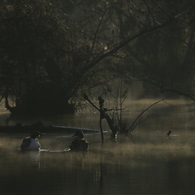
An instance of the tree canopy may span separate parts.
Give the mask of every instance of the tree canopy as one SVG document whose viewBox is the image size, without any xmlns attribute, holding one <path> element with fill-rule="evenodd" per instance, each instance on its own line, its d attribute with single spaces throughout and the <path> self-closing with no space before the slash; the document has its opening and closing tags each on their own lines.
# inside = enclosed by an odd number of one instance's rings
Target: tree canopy
<svg viewBox="0 0 195 195">
<path fill-rule="evenodd" d="M 121 77 L 128 79 L 138 79 L 156 86 L 163 92 L 169 91 L 187 96 L 193 99 L 194 73 L 194 2 L 190 0 L 184 1 L 173 1 L 135 0 L 128 1 L 126 0 L 92 1 L 84 0 L 67 1 L 37 0 L 33 1 L 27 0 L 18 0 L 16 1 L 3 1 L 0 6 L 0 19 L 1 23 L 0 30 L 0 93 L 6 100 L 6 107 L 13 113 L 18 114 L 47 114 L 51 113 L 55 114 L 67 112 L 74 112 L 76 100 L 80 98 L 83 92 L 89 92 L 98 87 L 102 89 L 102 93 L 107 92 L 111 90 L 111 80 Z M 14 103 L 11 107 L 10 100 Z"/>
</svg>

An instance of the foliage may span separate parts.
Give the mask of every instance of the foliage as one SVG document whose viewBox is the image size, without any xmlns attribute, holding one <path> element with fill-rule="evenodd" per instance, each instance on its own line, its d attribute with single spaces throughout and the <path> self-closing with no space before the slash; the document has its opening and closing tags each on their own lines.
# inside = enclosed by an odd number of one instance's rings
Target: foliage
<svg viewBox="0 0 195 195">
<path fill-rule="evenodd" d="M 194 3 L 190 0 L 174 1 L 134 0 L 128 1 L 110 0 L 94 1 L 68 0 L 70 1 L 38 0 L 33 1 L 27 0 L 21 0 L 13 1 L 2 1 L 0 9 L 0 86 L 0 92 L 2 96 L 9 95 L 13 100 L 18 108 L 27 113 L 61 113 L 65 111 L 74 111 L 74 106 L 77 98 L 81 98 L 81 92 L 90 92 L 95 88 L 100 87 L 106 92 L 111 91 L 112 80 L 122 76 L 129 79 L 138 79 L 152 84 L 160 88 L 162 92 L 171 91 L 178 94 L 187 95 L 193 93 L 194 79 L 194 11 L 193 13 Z"/>
<path fill-rule="evenodd" d="M 151 26 L 151 24 L 157 25 L 168 19 L 173 19 L 163 27 L 151 33 L 148 33 L 137 39 L 130 45 L 126 45 L 126 57 L 124 61 L 124 65 L 130 76 L 156 86 L 163 93 L 170 92 L 189 97 L 194 100 L 193 96 L 194 90 L 194 78 L 195 74 L 194 69 L 194 64 L 195 60 L 194 55 L 194 18 L 195 16 L 193 10 L 195 4 L 191 1 L 182 1 L 179 3 L 176 1 L 143 1 L 145 8 L 142 13 L 144 13 L 148 21 L 139 25 L 144 25 Z M 125 21 L 121 21 L 121 26 L 125 25 Z"/>
<path fill-rule="evenodd" d="M 21 1 L 23 0 L 12 3 L 14 4 L 2 7 L 1 14 L 1 27 L 0 31 L 2 35 L 0 40 L 1 44 L 0 50 L 2 55 L 0 59 L 1 76 L 0 78 L 4 88 L 6 88 L 11 96 L 17 99 L 17 103 L 30 111 L 42 105 L 42 110 L 46 109 L 47 104 L 52 102 L 50 101 L 46 102 L 50 98 L 51 100 L 56 92 L 59 95 L 58 91 L 61 87 L 56 84 L 62 80 L 61 70 L 60 72 L 61 66 L 56 64 L 57 59 L 62 58 L 69 42 L 66 36 L 68 32 L 67 32 L 62 20 L 55 10 L 52 5 L 43 1 Z M 57 96 L 53 101 L 57 100 Z M 1 92 L 4 93 L 3 89 Z"/>
</svg>

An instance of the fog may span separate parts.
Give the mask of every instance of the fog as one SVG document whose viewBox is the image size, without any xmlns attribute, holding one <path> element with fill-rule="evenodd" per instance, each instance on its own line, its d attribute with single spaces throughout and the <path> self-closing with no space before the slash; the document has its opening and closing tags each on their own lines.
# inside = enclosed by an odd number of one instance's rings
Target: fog
<svg viewBox="0 0 195 195">
<path fill-rule="evenodd" d="M 47 133 L 39 138 L 42 148 L 40 152 L 21 153 L 19 149 L 22 139 L 29 134 L 14 133 L 16 134 L 1 134 L 0 139 L 0 168 L 1 194 L 30 194 L 83 194 L 131 194 L 146 194 L 150 195 L 155 194 L 192 194 L 195 192 L 194 185 L 195 178 L 193 165 L 195 161 L 194 148 L 194 140 L 195 136 L 194 127 L 194 106 L 192 102 L 181 100 L 176 101 L 169 100 L 162 102 L 151 109 L 149 113 L 150 117 L 143 123 L 137 126 L 130 136 L 121 135 L 114 141 L 110 139 L 111 132 L 104 122 L 103 129 L 109 131 L 103 135 L 105 140 L 102 144 L 100 134 L 84 134 L 89 143 L 89 151 L 84 153 L 65 152 L 72 140 L 71 134 L 61 133 Z M 74 116 L 63 116 L 55 118 L 52 120 L 42 118 L 45 124 L 60 124 L 78 127 L 99 129 L 99 117 L 98 113 L 89 114 L 90 107 L 85 115 L 84 111 Z M 157 100 L 149 100 L 145 99 L 144 101 L 130 101 L 126 117 L 129 124 L 143 108 L 145 103 L 147 105 Z M 29 120 L 23 119 L 22 122 L 26 124 L 37 120 L 41 118 L 37 118 Z M 2 114 L 1 124 L 5 118 L 5 114 Z M 167 133 L 170 129 L 172 132 L 168 138 Z M 11 125 L 18 121 L 11 120 Z"/>
</svg>

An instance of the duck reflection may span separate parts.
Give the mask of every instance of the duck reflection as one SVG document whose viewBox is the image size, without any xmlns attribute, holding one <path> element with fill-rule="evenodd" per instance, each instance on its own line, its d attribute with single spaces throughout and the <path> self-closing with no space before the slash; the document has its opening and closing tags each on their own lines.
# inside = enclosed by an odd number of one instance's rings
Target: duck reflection
<svg viewBox="0 0 195 195">
<path fill-rule="evenodd" d="M 24 163 L 26 167 L 31 166 L 35 167 L 33 168 L 39 168 L 37 169 L 41 168 L 40 157 L 41 159 L 40 154 L 41 156 L 40 151 L 27 151 L 25 152 L 21 152 L 23 163 Z"/>
</svg>

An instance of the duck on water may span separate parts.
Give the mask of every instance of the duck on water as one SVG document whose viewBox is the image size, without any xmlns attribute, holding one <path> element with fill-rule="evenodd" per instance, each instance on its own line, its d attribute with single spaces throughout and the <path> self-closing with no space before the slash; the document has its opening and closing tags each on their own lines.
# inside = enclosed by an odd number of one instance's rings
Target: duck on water
<svg viewBox="0 0 195 195">
<path fill-rule="evenodd" d="M 73 137 L 73 139 L 69 147 L 70 149 L 70 151 L 87 151 L 89 146 L 88 145 L 88 141 L 84 138 L 84 134 L 83 131 L 79 130 L 77 130 L 72 137 Z"/>
<path fill-rule="evenodd" d="M 38 139 L 37 138 L 41 135 L 46 135 L 43 133 L 38 132 L 40 131 L 32 131 L 30 136 L 23 139 L 22 143 L 20 147 L 20 148 L 22 152 L 31 151 L 39 151 L 41 149 L 41 145 Z M 84 138 L 84 134 L 82 130 L 77 130 L 72 137 L 73 137 L 73 140 L 71 142 L 69 146 L 69 149 L 65 151 L 87 151 L 89 146 L 88 145 L 88 141 Z M 42 150 L 45 151 L 51 151 L 49 150 Z"/>
<path fill-rule="evenodd" d="M 21 148 L 20 146 L 22 152 L 29 151 L 39 151 L 41 147 L 41 144 L 40 144 L 38 139 L 37 139 L 40 135 L 44 135 L 44 133 L 40 133 L 39 131 L 32 131 L 30 136 L 23 139 L 21 146 Z"/>
</svg>

